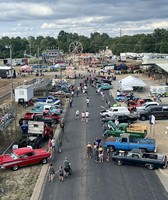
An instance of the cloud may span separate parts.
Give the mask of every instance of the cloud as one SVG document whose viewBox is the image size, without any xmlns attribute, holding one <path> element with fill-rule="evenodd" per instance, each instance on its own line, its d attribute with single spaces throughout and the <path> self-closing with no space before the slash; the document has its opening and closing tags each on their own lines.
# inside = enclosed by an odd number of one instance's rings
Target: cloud
<svg viewBox="0 0 168 200">
<path fill-rule="evenodd" d="M 76 32 L 83 35 L 89 36 L 91 32 L 99 31 L 101 33 L 107 33 L 112 37 L 119 36 L 120 28 L 123 34 L 131 35 L 139 33 L 151 33 L 157 28 L 161 28 L 168 29 L 168 15 L 167 17 L 168 4 L 167 0 L 117 0 L 84 0 L 31 0 L 27 1 L 17 0 L 4 0 L 4 2 L 0 4 L 1 8 L 0 17 L 0 26 L 4 28 L 0 30 L 0 36 L 7 36 L 12 37 L 16 36 L 27 37 L 30 35 L 37 36 L 40 34 L 43 36 L 55 36 L 62 30 L 69 32 Z"/>
</svg>

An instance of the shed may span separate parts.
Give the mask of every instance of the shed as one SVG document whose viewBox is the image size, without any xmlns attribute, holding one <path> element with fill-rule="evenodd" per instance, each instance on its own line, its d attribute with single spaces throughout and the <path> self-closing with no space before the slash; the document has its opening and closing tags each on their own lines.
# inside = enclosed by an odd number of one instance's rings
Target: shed
<svg viewBox="0 0 168 200">
<path fill-rule="evenodd" d="M 15 102 L 18 102 L 19 99 L 24 99 L 25 102 L 27 102 L 33 98 L 34 97 L 33 92 L 33 85 L 22 85 L 15 88 Z"/>
</svg>

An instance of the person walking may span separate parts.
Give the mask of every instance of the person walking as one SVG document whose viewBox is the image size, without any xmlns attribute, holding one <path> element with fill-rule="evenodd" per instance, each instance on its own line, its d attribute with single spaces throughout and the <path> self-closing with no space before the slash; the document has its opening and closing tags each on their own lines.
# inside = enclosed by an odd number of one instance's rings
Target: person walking
<svg viewBox="0 0 168 200">
<path fill-rule="evenodd" d="M 78 109 L 75 114 L 75 119 L 79 119 L 79 118 L 80 113 Z"/>
<path fill-rule="evenodd" d="M 73 101 L 72 97 L 69 99 L 69 104 L 71 108 L 72 106 Z"/>
<path fill-rule="evenodd" d="M 89 141 L 86 147 L 87 158 L 91 158 L 93 154 L 92 144 L 91 146 L 90 142 Z"/>
<path fill-rule="evenodd" d="M 89 108 L 89 103 L 90 101 L 88 96 L 86 99 L 87 108 L 88 106 Z"/>
<path fill-rule="evenodd" d="M 60 126 L 62 133 L 64 133 L 64 129 L 65 125 L 63 121 L 61 121 Z"/>
<path fill-rule="evenodd" d="M 64 181 L 64 171 L 62 166 L 60 166 L 58 171 L 55 173 L 59 173 L 59 181 L 65 182 Z"/>
<path fill-rule="evenodd" d="M 85 119 L 85 114 L 84 110 L 81 114 L 81 121 L 83 122 Z"/>
<path fill-rule="evenodd" d="M 58 152 L 61 153 L 62 151 L 62 139 L 59 137 L 57 141 Z"/>
<path fill-rule="evenodd" d="M 53 182 L 54 178 L 55 171 L 52 163 L 51 163 L 49 167 L 49 172 L 48 170 L 49 177 L 49 181 L 52 182 Z"/>
<path fill-rule="evenodd" d="M 89 112 L 87 110 L 85 113 L 85 121 L 88 122 L 89 118 Z"/>
<path fill-rule="evenodd" d="M 71 175 L 71 166 L 69 162 L 67 157 L 65 157 L 65 161 L 64 159 L 63 163 L 65 175 L 66 178 L 68 175 Z"/>
</svg>

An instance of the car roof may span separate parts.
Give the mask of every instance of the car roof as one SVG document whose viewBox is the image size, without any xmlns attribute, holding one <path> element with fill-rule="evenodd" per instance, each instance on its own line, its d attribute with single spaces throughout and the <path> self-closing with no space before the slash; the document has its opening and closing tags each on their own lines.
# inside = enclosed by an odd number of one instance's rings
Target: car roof
<svg viewBox="0 0 168 200">
<path fill-rule="evenodd" d="M 28 153 L 34 152 L 34 150 L 30 147 L 24 147 L 22 148 L 14 149 L 13 152 L 17 154 L 19 156 L 23 154 L 27 154 Z"/>
</svg>

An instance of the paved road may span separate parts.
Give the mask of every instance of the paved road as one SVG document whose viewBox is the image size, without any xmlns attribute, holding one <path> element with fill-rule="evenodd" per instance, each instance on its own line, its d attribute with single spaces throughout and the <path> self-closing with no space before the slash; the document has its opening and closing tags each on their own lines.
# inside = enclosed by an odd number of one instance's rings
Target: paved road
<svg viewBox="0 0 168 200">
<path fill-rule="evenodd" d="M 102 103 L 101 97 L 95 94 L 95 90 L 90 86 L 89 91 L 90 104 L 89 108 L 90 116 L 90 120 L 88 123 L 84 123 L 79 120 L 74 120 L 74 114 L 77 108 L 81 111 L 86 110 L 86 101 L 85 103 L 86 96 L 80 93 L 79 97 L 75 97 L 72 108 L 69 108 L 65 117 L 65 133 L 63 137 L 63 151 L 60 155 L 56 154 L 54 160 L 54 166 L 56 170 L 67 155 L 72 165 L 73 172 L 72 176 L 67 178 L 63 183 L 56 179 L 53 184 L 46 179 L 46 180 L 41 198 L 43 200 L 54 200 L 58 199 L 65 200 L 108 200 L 106 199 L 115 200 L 147 200 L 151 199 L 160 200 L 168 200 L 168 195 L 162 185 L 155 172 L 148 170 L 145 168 L 129 166 L 123 166 L 119 167 L 113 162 L 96 163 L 94 160 L 86 158 L 86 146 L 88 141 L 93 142 L 96 137 L 100 137 L 102 129 L 99 116 L 100 106 Z"/>
</svg>

